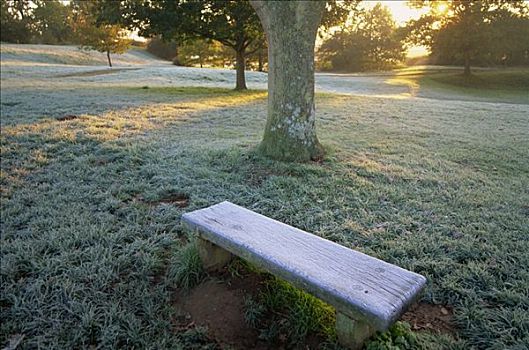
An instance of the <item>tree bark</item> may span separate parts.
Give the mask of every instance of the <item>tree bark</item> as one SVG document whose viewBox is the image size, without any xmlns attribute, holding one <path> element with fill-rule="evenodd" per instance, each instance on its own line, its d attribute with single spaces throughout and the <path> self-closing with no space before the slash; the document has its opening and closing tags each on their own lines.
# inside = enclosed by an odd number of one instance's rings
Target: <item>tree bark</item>
<svg viewBox="0 0 529 350">
<path fill-rule="evenodd" d="M 325 2 L 297 1 L 251 1 L 252 5 L 256 10 L 268 39 L 268 116 L 263 139 L 260 145 L 260 152 L 270 158 L 286 161 L 306 161 L 320 159 L 324 153 L 316 135 L 315 122 L 314 89 L 314 49 L 317 30 L 325 8 Z"/>
<path fill-rule="evenodd" d="M 245 53 L 244 49 L 236 51 L 236 85 L 235 89 L 238 90 L 246 90 L 247 88 L 245 78 L 245 70 L 246 60 Z"/>
<path fill-rule="evenodd" d="M 108 50 L 106 51 L 109 67 L 113 68 L 112 67 L 112 64 L 110 55 L 110 51 Z"/>
</svg>

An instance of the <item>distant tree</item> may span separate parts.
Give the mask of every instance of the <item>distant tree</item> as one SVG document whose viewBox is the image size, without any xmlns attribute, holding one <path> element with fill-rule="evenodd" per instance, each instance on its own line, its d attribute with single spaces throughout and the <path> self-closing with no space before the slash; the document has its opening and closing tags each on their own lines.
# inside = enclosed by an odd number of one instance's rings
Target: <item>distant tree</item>
<svg viewBox="0 0 529 350">
<path fill-rule="evenodd" d="M 81 0 L 76 0 L 72 2 L 73 12 L 73 28 L 82 48 L 96 50 L 100 52 L 106 53 L 109 66 L 112 68 L 111 53 L 124 53 L 129 49 L 133 41 L 128 38 L 124 29 L 117 25 L 98 23 L 97 18 L 97 8 L 95 2 L 89 2 Z"/>
<path fill-rule="evenodd" d="M 388 8 L 378 3 L 372 9 L 358 13 L 354 22 L 338 31 L 325 40 L 319 50 L 320 64 L 330 63 L 332 69 L 354 71 L 376 70 L 391 69 L 405 58 L 405 49 L 395 23 Z"/>
<path fill-rule="evenodd" d="M 81 27 L 80 36 L 81 46 L 86 49 L 91 49 L 106 53 L 109 66 L 112 68 L 111 53 L 115 53 L 120 54 L 125 52 L 130 48 L 132 41 L 126 34 L 120 26 L 116 25 L 101 25 L 99 26 L 91 26 Z"/>
<path fill-rule="evenodd" d="M 188 40 L 181 44 L 178 54 L 178 64 L 185 66 L 194 66 L 198 65 L 202 67 L 206 65 L 216 67 L 235 67 L 236 65 L 232 49 L 214 40 L 197 38 Z M 257 41 L 248 48 L 248 52 L 245 60 L 246 70 L 252 69 L 262 71 L 267 60 L 266 48 L 266 41 Z"/>
<path fill-rule="evenodd" d="M 499 16 L 491 25 L 491 41 L 493 44 L 486 58 L 488 62 L 495 64 L 507 66 L 525 65 L 529 65 L 529 16 L 525 16 L 514 13 L 510 11 L 504 11 L 503 15 Z"/>
<path fill-rule="evenodd" d="M 250 47 L 251 54 L 248 56 L 248 60 L 247 67 L 250 67 L 260 72 L 263 72 L 266 64 L 268 63 L 268 56 L 267 54 L 268 46 L 266 41 L 264 37 L 263 40 L 257 42 Z"/>
<path fill-rule="evenodd" d="M 29 43 L 34 33 L 33 23 L 32 2 L 29 0 L 0 0 L 0 40 L 2 41 L 16 43 Z"/>
<path fill-rule="evenodd" d="M 324 32 L 330 28 L 339 27 L 345 27 L 348 21 L 353 20 L 361 11 L 358 6 L 361 2 L 361 0 L 327 0 L 323 16 L 319 25 L 320 32 Z"/>
<path fill-rule="evenodd" d="M 29 43 L 34 42 L 38 43 L 53 44 L 68 43 L 72 41 L 71 15 L 71 7 L 57 0 L 0 0 L 1 25 L 0 38 L 2 41 L 18 43 Z"/>
<path fill-rule="evenodd" d="M 72 42 L 73 38 L 71 23 L 71 7 L 62 3 L 58 0 L 33 0 L 33 3 L 36 7 L 32 9 L 33 15 L 34 29 L 37 41 L 46 44 L 56 44 Z"/>
<path fill-rule="evenodd" d="M 426 6 L 430 11 L 417 20 L 413 20 L 408 23 L 408 38 L 412 43 L 428 46 L 433 56 L 437 56 L 440 61 L 451 62 L 463 62 L 465 75 L 471 75 L 471 65 L 490 57 L 503 54 L 527 40 L 523 28 L 528 11 L 527 3 L 522 0 L 485 0 L 475 1 L 471 0 L 465 1 L 460 0 L 442 1 L 416 0 L 408 2 L 411 7 L 421 8 Z M 509 26 L 501 26 L 506 21 L 521 21 L 521 31 L 511 32 L 512 38 L 507 38 L 503 34 L 499 39 L 497 35 L 500 28 L 508 30 Z M 505 47 L 509 41 L 509 48 Z"/>
</svg>

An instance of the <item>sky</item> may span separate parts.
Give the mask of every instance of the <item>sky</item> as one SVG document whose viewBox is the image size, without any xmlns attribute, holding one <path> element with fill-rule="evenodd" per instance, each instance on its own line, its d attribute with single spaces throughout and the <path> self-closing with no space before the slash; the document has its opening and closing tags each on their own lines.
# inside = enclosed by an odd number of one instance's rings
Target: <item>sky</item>
<svg viewBox="0 0 529 350">
<path fill-rule="evenodd" d="M 414 9 L 410 8 L 406 5 L 406 1 L 364 1 L 360 4 L 365 7 L 368 8 L 375 6 L 379 2 L 388 7 L 392 14 L 395 20 L 398 25 L 404 25 L 407 20 L 413 19 L 417 19 L 423 14 L 427 12 L 427 8 L 419 9 Z"/>
</svg>

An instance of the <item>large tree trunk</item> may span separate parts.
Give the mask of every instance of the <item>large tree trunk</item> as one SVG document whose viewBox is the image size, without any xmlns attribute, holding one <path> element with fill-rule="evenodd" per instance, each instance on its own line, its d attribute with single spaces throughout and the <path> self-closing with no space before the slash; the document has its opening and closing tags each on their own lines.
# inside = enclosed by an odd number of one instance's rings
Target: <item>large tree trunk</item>
<svg viewBox="0 0 529 350">
<path fill-rule="evenodd" d="M 110 51 L 108 49 L 106 52 L 108 61 L 109 67 L 112 68 L 112 64 L 110 55 Z"/>
<path fill-rule="evenodd" d="M 245 52 L 244 50 L 243 50 L 236 51 L 236 90 L 246 90 L 247 88 L 245 78 L 245 69 L 246 61 Z"/>
<path fill-rule="evenodd" d="M 316 135 L 315 124 L 314 89 L 314 49 L 317 30 L 325 7 L 325 1 L 251 1 L 262 23 L 268 39 L 268 116 L 263 139 L 260 146 L 260 150 L 264 155 L 275 159 L 287 161 L 306 161 L 322 158 L 323 150 Z"/>
</svg>

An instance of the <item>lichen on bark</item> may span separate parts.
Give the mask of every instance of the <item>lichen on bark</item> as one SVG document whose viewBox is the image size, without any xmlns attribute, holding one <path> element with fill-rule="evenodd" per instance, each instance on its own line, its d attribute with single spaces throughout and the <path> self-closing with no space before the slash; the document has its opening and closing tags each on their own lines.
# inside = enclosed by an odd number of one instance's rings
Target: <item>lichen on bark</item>
<svg viewBox="0 0 529 350">
<path fill-rule="evenodd" d="M 324 151 L 316 135 L 315 120 L 314 89 L 314 48 L 317 30 L 324 10 L 325 2 L 292 1 L 280 2 L 253 1 L 251 2 L 260 18 L 267 36 L 269 45 L 268 106 L 268 117 L 262 142 L 259 149 L 264 155 L 275 159 L 287 161 L 305 161 L 322 158 Z"/>
</svg>

